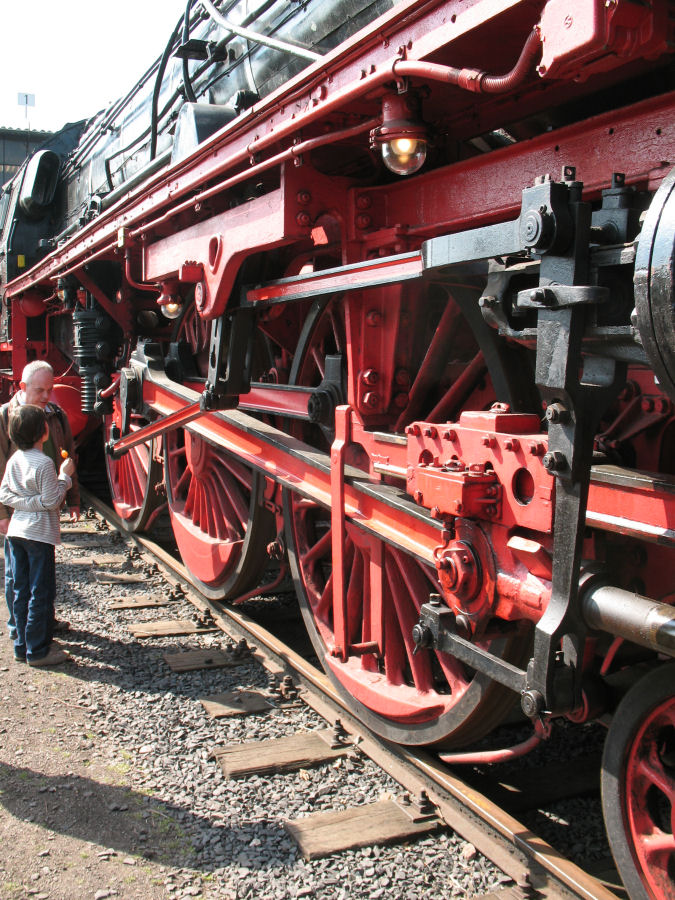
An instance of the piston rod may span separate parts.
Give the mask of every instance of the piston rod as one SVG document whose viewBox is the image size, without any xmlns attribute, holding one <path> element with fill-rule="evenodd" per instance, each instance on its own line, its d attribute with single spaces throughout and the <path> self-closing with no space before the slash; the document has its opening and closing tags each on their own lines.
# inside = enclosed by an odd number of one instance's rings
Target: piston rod
<svg viewBox="0 0 675 900">
<path fill-rule="evenodd" d="M 607 632 L 670 657 L 675 657 L 675 607 L 642 596 L 636 593 L 613 586 L 590 586 L 582 600 L 582 614 L 587 625 L 591 628 Z"/>
</svg>

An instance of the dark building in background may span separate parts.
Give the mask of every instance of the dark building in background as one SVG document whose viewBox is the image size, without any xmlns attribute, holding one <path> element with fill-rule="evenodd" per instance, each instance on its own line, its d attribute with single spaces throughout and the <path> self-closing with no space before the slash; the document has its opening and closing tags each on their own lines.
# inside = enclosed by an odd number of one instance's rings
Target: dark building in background
<svg viewBox="0 0 675 900">
<path fill-rule="evenodd" d="M 53 132 L 0 127 L 0 187 L 9 181 L 26 158 L 38 147 L 51 136 Z"/>
</svg>

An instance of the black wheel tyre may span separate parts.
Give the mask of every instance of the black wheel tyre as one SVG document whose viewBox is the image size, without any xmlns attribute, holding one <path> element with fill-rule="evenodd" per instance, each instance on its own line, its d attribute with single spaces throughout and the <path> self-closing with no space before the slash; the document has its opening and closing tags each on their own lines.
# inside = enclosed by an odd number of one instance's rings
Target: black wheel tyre
<svg viewBox="0 0 675 900">
<path fill-rule="evenodd" d="M 675 896 L 675 837 L 672 832 L 675 814 L 671 799 L 675 796 L 675 664 L 667 664 L 655 669 L 645 676 L 627 693 L 616 710 L 607 737 L 603 756 L 601 782 L 603 811 L 606 830 L 616 865 L 631 900 L 673 900 Z M 671 846 L 655 860 L 647 861 L 649 835 L 662 835 Z M 670 784 L 669 797 L 663 791 L 664 783 Z"/>
</svg>

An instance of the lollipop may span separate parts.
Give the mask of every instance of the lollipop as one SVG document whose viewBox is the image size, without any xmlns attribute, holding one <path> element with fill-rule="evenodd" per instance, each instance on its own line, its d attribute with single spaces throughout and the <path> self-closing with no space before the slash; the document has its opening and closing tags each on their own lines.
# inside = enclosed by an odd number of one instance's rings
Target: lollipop
<svg viewBox="0 0 675 900">
<path fill-rule="evenodd" d="M 69 454 L 67 450 L 66 449 L 62 449 L 60 452 L 61 457 L 65 460 L 66 459 L 69 457 Z"/>
</svg>

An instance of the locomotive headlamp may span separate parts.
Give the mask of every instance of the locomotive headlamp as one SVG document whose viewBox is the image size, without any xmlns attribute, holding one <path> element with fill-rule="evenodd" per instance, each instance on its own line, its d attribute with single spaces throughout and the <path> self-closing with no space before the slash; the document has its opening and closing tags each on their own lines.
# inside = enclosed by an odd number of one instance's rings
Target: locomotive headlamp
<svg viewBox="0 0 675 900">
<path fill-rule="evenodd" d="M 183 307 L 182 303 L 178 302 L 173 298 L 163 302 L 159 301 L 161 309 L 164 316 L 169 319 L 175 319 L 179 317 L 182 311 Z"/>
<path fill-rule="evenodd" d="M 420 103 L 418 95 L 408 91 L 403 94 L 387 94 L 382 99 L 382 124 L 372 131 L 370 135 L 371 147 L 380 146 L 384 165 L 395 174 L 404 175 L 411 174 L 419 170 L 426 160 L 428 137 L 426 129 L 420 119 Z"/>
<path fill-rule="evenodd" d="M 161 292 L 157 300 L 157 302 L 163 315 L 169 319 L 176 319 L 181 315 L 183 308 L 182 298 L 178 290 L 178 282 L 173 280 L 162 282 L 161 287 Z"/>
</svg>

